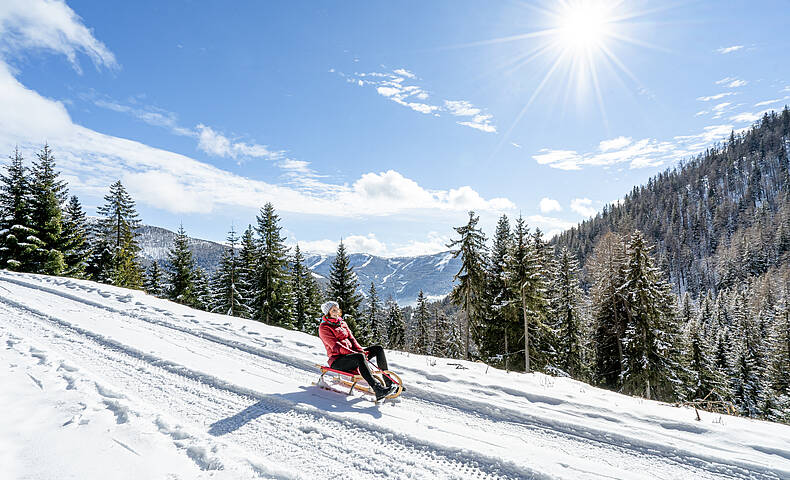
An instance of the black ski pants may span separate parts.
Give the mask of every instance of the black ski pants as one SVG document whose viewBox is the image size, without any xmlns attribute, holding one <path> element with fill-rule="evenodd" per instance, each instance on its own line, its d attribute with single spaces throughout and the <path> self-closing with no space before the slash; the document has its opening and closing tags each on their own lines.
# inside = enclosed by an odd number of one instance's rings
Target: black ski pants
<svg viewBox="0 0 790 480">
<path fill-rule="evenodd" d="M 384 350 L 380 345 L 374 345 L 364 349 L 366 353 L 358 353 L 348 354 L 338 357 L 330 366 L 331 368 L 351 373 L 358 368 L 360 374 L 370 386 L 374 388 L 381 384 L 374 379 L 366 358 L 375 358 L 377 366 L 381 370 L 387 370 L 388 368 Z M 387 387 L 393 382 L 385 375 L 384 380 Z"/>
</svg>

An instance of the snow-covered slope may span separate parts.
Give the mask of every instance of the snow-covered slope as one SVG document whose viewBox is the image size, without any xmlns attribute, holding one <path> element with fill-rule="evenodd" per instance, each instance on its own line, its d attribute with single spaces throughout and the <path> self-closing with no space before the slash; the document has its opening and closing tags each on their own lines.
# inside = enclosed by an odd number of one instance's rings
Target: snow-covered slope
<svg viewBox="0 0 790 480">
<path fill-rule="evenodd" d="M 790 427 L 703 412 L 697 422 L 693 410 L 609 393 L 572 380 L 536 374 L 509 374 L 478 364 L 389 352 L 392 368 L 401 373 L 408 390 L 398 399 L 378 406 L 364 398 L 323 390 L 311 385 L 319 377 L 314 365 L 326 359 L 318 338 L 252 322 L 194 310 L 133 291 L 83 281 L 0 271 L 0 478 L 119 479 L 178 478 L 476 478 L 694 478 L 790 478 Z"/>
</svg>

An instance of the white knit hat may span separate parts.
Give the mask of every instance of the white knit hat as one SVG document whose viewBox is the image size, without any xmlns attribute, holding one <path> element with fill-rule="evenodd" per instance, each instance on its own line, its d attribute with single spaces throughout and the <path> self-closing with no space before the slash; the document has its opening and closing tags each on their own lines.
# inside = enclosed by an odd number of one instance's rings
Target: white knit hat
<svg viewBox="0 0 790 480">
<path fill-rule="evenodd" d="M 321 309 L 324 315 L 327 315 L 332 307 L 338 307 L 339 309 L 339 305 L 337 302 L 333 301 L 330 301 L 326 302 L 321 305 Z"/>
</svg>

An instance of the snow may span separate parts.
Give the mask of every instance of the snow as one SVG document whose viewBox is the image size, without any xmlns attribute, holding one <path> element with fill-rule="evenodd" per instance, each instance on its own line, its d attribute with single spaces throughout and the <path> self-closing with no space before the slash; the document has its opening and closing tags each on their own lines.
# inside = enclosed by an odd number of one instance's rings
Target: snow
<svg viewBox="0 0 790 480">
<path fill-rule="evenodd" d="M 439 271 L 441 272 L 453 258 L 455 254 L 447 252 L 435 265 L 435 268 Z"/>
<path fill-rule="evenodd" d="M 376 405 L 361 394 L 348 396 L 313 386 L 319 375 L 314 365 L 325 361 L 325 352 L 319 338 L 250 321 L 197 311 L 137 292 L 79 280 L 0 271 L 0 477 L 7 479 L 38 478 L 122 479 L 157 478 L 283 478 L 569 478 L 740 478 L 773 479 L 790 478 L 790 426 L 703 412 L 698 422 L 694 410 L 625 396 L 565 378 L 507 373 L 475 363 L 387 351 L 392 369 L 400 373 L 408 389 L 400 398 Z"/>
<path fill-rule="evenodd" d="M 369 255 L 365 262 L 362 265 L 361 264 L 359 268 L 363 268 L 370 264 L 371 260 L 372 261 L 373 258 L 374 257 Z"/>
</svg>

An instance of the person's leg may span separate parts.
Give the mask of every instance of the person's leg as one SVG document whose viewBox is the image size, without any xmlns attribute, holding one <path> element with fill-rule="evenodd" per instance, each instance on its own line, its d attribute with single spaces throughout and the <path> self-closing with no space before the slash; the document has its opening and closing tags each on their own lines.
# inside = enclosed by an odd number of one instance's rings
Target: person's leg
<svg viewBox="0 0 790 480">
<path fill-rule="evenodd" d="M 364 349 L 368 354 L 368 358 L 376 358 L 376 364 L 380 370 L 388 370 L 388 366 L 384 350 L 380 345 L 374 345 Z M 387 375 L 383 375 L 384 383 L 384 387 L 390 387 L 393 383 L 391 379 Z"/>
<path fill-rule="evenodd" d="M 380 370 L 388 370 L 388 366 L 384 350 L 380 345 L 374 345 L 365 349 L 366 352 L 368 352 L 368 358 L 376 358 L 376 364 Z"/>
<path fill-rule="evenodd" d="M 330 366 L 331 368 L 351 373 L 356 369 L 358 369 L 360 374 L 365 380 L 374 390 L 382 388 L 381 384 L 375 380 L 367 364 L 367 361 L 362 353 L 355 353 L 341 356 L 334 361 Z"/>
</svg>

